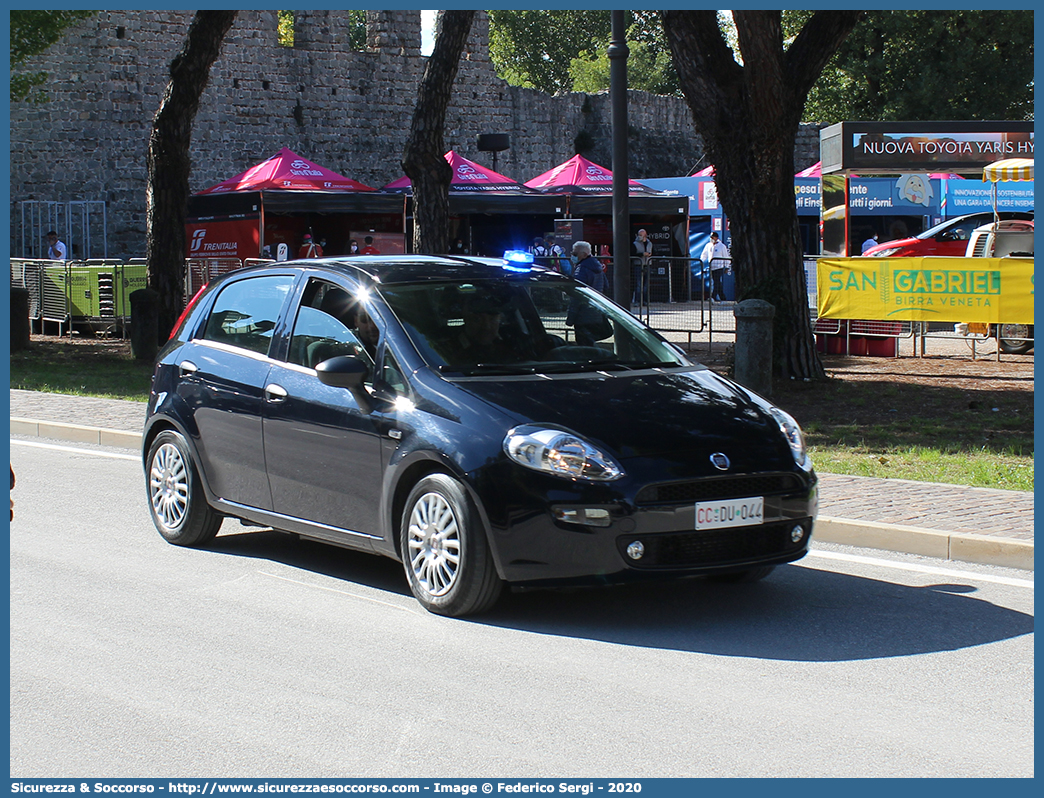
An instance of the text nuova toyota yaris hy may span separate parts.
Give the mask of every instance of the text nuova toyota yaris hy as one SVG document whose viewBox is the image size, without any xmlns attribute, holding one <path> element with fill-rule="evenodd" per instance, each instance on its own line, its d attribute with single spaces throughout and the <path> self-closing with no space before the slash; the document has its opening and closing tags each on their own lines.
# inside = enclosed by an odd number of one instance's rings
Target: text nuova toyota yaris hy
<svg viewBox="0 0 1044 798">
<path fill-rule="evenodd" d="M 817 506 L 817 482 L 798 423 L 772 403 L 703 366 L 601 294 L 556 272 L 511 260 L 400 255 L 273 263 L 234 271 L 208 285 L 191 303 L 157 358 L 142 441 L 149 510 L 162 537 L 178 546 L 206 546 L 227 518 L 398 560 L 415 599 L 432 612 L 456 617 L 491 609 L 505 588 L 608 583 L 642 579 L 706 576 L 732 581 L 754 581 L 807 553 Z"/>
</svg>

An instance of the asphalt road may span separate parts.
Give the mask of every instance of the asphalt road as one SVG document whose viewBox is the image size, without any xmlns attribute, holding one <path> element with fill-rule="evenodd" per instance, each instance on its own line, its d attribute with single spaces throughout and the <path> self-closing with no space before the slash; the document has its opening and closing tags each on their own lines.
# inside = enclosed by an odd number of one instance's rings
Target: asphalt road
<svg viewBox="0 0 1044 798">
<path fill-rule="evenodd" d="M 554 777 L 1027 777 L 1033 775 L 1033 587 L 1029 573 L 827 546 L 751 587 L 695 581 L 604 589 L 511 594 L 490 616 L 456 621 L 426 614 L 410 596 L 399 564 L 228 522 L 212 549 L 190 550 L 170 546 L 154 531 L 146 508 L 141 464 L 127 451 L 11 438 L 12 461 L 18 474 L 11 538 L 11 777 Z"/>
</svg>

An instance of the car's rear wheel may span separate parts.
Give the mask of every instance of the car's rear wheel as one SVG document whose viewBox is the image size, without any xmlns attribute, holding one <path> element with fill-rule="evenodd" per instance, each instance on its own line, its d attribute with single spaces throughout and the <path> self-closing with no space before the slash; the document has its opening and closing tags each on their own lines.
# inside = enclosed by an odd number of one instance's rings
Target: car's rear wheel
<svg viewBox="0 0 1044 798">
<path fill-rule="evenodd" d="M 998 344 L 1001 351 L 1010 354 L 1021 354 L 1026 353 L 1033 349 L 1033 326 L 1021 324 L 1000 324 L 997 329 Z"/>
<path fill-rule="evenodd" d="M 763 566 L 740 571 L 715 575 L 710 578 L 714 581 L 725 583 L 738 584 L 743 584 L 757 582 L 769 576 L 774 570 L 775 566 Z"/>
<path fill-rule="evenodd" d="M 149 507 L 155 526 L 164 539 L 173 544 L 183 546 L 200 546 L 210 541 L 216 536 L 223 518 L 207 503 L 200 480 L 186 442 L 180 433 L 168 430 L 158 434 L 150 448 L 147 462 Z"/>
<path fill-rule="evenodd" d="M 423 479 L 412 489 L 406 502 L 401 527 L 401 547 L 404 566 L 411 590 L 419 602 L 431 612 L 449 616 L 475 615 L 491 608 L 499 598 L 503 585 L 497 574 L 481 520 L 472 500 L 458 481 L 446 474 L 432 474 Z"/>
</svg>

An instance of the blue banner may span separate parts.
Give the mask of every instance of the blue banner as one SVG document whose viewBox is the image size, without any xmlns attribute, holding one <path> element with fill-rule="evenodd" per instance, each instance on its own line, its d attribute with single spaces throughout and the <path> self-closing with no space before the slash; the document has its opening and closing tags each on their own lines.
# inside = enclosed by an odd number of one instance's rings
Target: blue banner
<svg viewBox="0 0 1044 798">
<path fill-rule="evenodd" d="M 997 191 L 997 211 L 1034 211 L 1034 181 L 992 183 L 983 181 L 965 180 L 947 180 L 943 197 L 942 213 L 948 218 L 973 213 L 993 210 L 993 190 L 995 184 Z"/>
</svg>

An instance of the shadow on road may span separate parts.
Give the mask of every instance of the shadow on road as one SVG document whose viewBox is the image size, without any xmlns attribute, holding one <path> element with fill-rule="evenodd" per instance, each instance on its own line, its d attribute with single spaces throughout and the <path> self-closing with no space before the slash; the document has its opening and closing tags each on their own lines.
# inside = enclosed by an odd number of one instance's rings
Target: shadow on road
<svg viewBox="0 0 1044 798">
<path fill-rule="evenodd" d="M 491 612 L 478 618 L 454 621 L 624 645 L 773 660 L 827 662 L 895 657 L 958 650 L 1033 633 L 1033 615 L 995 605 L 976 597 L 973 584 L 949 583 L 915 587 L 792 564 L 780 567 L 764 581 L 748 585 L 732 585 L 694 579 L 605 587 L 508 592 Z M 264 531 L 220 535 L 209 550 L 236 556 L 259 558 L 388 593 L 391 602 L 402 596 L 413 602 L 399 562 L 308 541 L 298 541 L 278 532 Z"/>
</svg>

